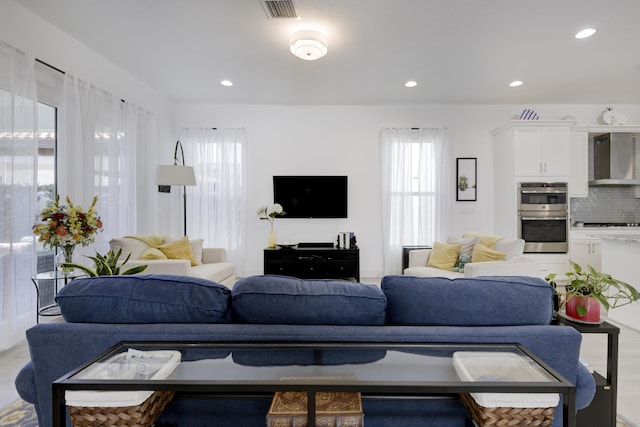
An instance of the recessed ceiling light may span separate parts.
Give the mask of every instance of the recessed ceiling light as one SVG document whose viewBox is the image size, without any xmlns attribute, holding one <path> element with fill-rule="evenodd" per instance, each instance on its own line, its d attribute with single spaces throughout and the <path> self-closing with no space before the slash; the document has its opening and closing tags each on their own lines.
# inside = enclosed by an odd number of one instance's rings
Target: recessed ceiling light
<svg viewBox="0 0 640 427">
<path fill-rule="evenodd" d="M 517 80 L 513 81 L 508 85 L 511 87 L 517 87 L 522 85 L 523 83 L 523 81 Z"/>
<path fill-rule="evenodd" d="M 574 37 L 577 39 L 582 39 L 587 38 L 595 34 L 596 33 L 596 29 L 590 28 L 586 28 L 576 33 Z"/>
<path fill-rule="evenodd" d="M 412 87 L 416 87 L 418 83 L 415 81 L 408 81 L 405 83 L 405 87 L 412 88 Z"/>
<path fill-rule="evenodd" d="M 223 80 L 219 82 L 221 83 L 220 84 L 224 86 L 229 87 L 233 86 L 233 82 L 232 82 L 229 80 Z"/>
</svg>

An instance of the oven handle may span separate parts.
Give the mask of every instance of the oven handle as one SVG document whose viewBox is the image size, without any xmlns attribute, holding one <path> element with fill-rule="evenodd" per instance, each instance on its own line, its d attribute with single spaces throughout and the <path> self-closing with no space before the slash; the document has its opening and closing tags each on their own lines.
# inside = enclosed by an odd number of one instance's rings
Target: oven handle
<svg viewBox="0 0 640 427">
<path fill-rule="evenodd" d="M 558 194 L 567 193 L 567 189 L 557 190 L 549 190 L 545 189 L 537 190 L 522 190 L 521 188 L 520 192 L 523 194 Z"/>
<path fill-rule="evenodd" d="M 567 218 L 566 216 L 558 217 L 548 217 L 544 216 L 534 217 L 529 217 L 521 216 L 520 219 L 523 220 L 566 220 Z"/>
</svg>

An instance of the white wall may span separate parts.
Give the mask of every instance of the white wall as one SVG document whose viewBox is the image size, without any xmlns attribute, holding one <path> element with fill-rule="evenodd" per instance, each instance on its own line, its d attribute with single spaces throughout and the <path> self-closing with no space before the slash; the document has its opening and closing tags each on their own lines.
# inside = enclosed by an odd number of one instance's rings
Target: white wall
<svg viewBox="0 0 640 427">
<path fill-rule="evenodd" d="M 332 242 L 340 231 L 356 232 L 361 253 L 361 277 L 379 277 L 382 273 L 382 251 L 379 182 L 379 132 L 382 127 L 448 127 L 455 157 L 478 157 L 478 202 L 453 202 L 451 228 L 447 233 L 457 235 L 470 230 L 491 232 L 493 211 L 492 178 L 493 164 L 489 131 L 518 116 L 524 106 L 432 106 L 428 105 L 374 106 L 223 105 L 178 105 L 175 110 L 177 127 L 245 127 L 248 135 L 249 200 L 248 243 L 246 274 L 262 274 L 262 251 L 268 240 L 268 225 L 250 213 L 257 207 L 272 202 L 272 176 L 279 174 L 345 174 L 349 176 L 349 215 L 348 219 L 330 220 L 276 219 L 276 234 L 279 241 L 300 242 Z M 535 105 L 526 107 L 535 109 L 543 119 L 558 120 L 568 115 L 574 116 L 580 125 L 596 125 L 604 106 Z M 615 106 L 618 110 L 627 114 L 631 123 L 640 123 L 640 106 Z"/>
<path fill-rule="evenodd" d="M 148 161 L 154 165 L 159 161 L 172 162 L 173 146 L 175 140 L 173 119 L 174 115 L 174 104 L 159 91 L 147 85 L 144 80 L 130 74 L 112 62 L 96 53 L 81 43 L 26 9 L 12 0 L 2 0 L 0 7 L 0 40 L 13 46 L 55 67 L 86 81 L 103 90 L 155 114 L 158 126 L 157 148 L 148 153 Z M 155 176 L 141 177 L 142 185 L 149 189 L 149 193 L 140 196 L 145 202 L 140 204 L 141 216 L 149 220 L 142 223 L 140 232 L 148 233 L 157 232 L 158 226 L 158 204 L 165 209 L 169 206 L 179 206 L 179 202 L 169 203 L 168 197 L 158 197 L 157 188 L 153 184 Z M 177 229 L 179 234 L 181 229 L 178 223 Z M 181 215 L 181 209 L 177 214 Z"/>
<path fill-rule="evenodd" d="M 174 144 L 181 127 L 245 127 L 249 137 L 249 210 L 272 201 L 271 176 L 275 174 L 345 174 L 349 176 L 349 218 L 341 220 L 276 220 L 276 231 L 280 241 L 333 241 L 339 231 L 355 231 L 361 250 L 361 277 L 377 277 L 381 276 L 382 254 L 379 184 L 379 131 L 384 126 L 423 127 L 449 127 L 454 157 L 478 157 L 478 202 L 453 202 L 451 230 L 447 234 L 458 235 L 468 230 L 491 232 L 493 211 L 492 178 L 492 157 L 489 131 L 518 116 L 523 108 L 534 108 L 542 119 L 560 119 L 568 115 L 573 115 L 581 126 L 599 124 L 600 114 L 606 106 L 611 106 L 627 115 L 629 124 L 640 124 L 640 105 L 525 105 L 482 106 L 430 105 L 366 106 L 182 105 L 176 106 L 158 90 L 148 86 L 142 77 L 134 76 L 11 0 L 2 0 L 0 12 L 0 39 L 90 83 L 156 114 L 158 126 L 158 145 L 147 154 L 150 164 L 171 163 Z M 150 192 L 138 206 L 149 219 L 140 225 L 139 233 L 166 233 L 178 236 L 183 225 L 179 191 L 158 195 L 151 176 L 141 177 Z M 246 274 L 262 274 L 262 250 L 267 243 L 268 226 L 249 214 Z"/>
</svg>

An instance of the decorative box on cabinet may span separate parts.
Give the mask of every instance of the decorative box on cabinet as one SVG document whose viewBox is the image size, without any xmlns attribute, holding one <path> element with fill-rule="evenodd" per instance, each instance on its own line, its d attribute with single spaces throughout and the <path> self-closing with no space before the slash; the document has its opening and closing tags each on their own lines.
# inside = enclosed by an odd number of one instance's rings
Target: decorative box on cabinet
<svg viewBox="0 0 640 427">
<path fill-rule="evenodd" d="M 342 249 L 318 247 L 307 247 L 303 248 L 264 249 L 264 274 L 273 274 L 291 276 L 301 278 L 334 279 L 351 279 L 360 280 L 359 267 L 359 249 Z"/>
</svg>

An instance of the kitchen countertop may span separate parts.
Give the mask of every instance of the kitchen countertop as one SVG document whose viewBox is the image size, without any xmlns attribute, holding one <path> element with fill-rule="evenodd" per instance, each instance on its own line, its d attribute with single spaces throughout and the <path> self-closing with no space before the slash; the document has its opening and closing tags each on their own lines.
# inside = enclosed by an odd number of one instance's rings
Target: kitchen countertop
<svg viewBox="0 0 640 427">
<path fill-rule="evenodd" d="M 588 235 L 591 237 L 595 237 L 604 240 L 614 240 L 632 243 L 640 243 L 640 234 L 607 234 L 601 233 L 603 234 L 598 234 Z"/>
<path fill-rule="evenodd" d="M 569 231 L 576 231 L 599 232 L 605 233 L 614 232 L 619 233 L 640 234 L 640 227 L 630 226 L 605 226 L 607 227 L 599 226 L 572 226 Z"/>
</svg>

